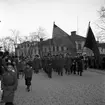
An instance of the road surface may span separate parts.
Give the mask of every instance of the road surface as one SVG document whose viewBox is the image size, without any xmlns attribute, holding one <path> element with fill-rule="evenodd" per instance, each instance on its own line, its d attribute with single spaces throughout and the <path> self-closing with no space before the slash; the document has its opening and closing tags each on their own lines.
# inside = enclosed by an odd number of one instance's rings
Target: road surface
<svg viewBox="0 0 105 105">
<path fill-rule="evenodd" d="M 15 95 L 15 99 L 14 101 L 15 105 L 105 105 L 105 74 L 87 71 L 84 71 L 83 74 L 83 76 L 74 75 L 70 75 L 58 76 L 57 73 L 53 72 L 52 80 L 51 78 L 50 80 L 44 72 L 40 72 L 39 74 L 34 74 L 33 76 L 32 85 L 32 89 L 30 92 L 26 92 L 25 88 L 26 88 L 25 84 L 24 79 L 20 79 L 19 81 L 19 85 Z"/>
</svg>

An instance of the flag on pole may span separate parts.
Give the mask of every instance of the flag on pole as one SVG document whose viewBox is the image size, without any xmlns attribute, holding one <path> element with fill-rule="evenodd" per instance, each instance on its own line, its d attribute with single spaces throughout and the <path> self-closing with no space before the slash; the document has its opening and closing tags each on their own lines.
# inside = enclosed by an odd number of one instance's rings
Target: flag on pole
<svg viewBox="0 0 105 105">
<path fill-rule="evenodd" d="M 53 45 L 60 46 L 64 46 L 68 48 L 68 50 L 72 53 L 70 54 L 76 55 L 76 47 L 75 43 L 67 33 L 65 32 L 55 24 L 55 23 L 54 21 L 53 28 L 52 38 L 53 40 Z"/>
<path fill-rule="evenodd" d="M 84 46 L 85 47 L 86 47 L 92 50 L 94 54 L 95 60 L 96 58 L 97 63 L 99 63 L 100 57 L 100 55 L 98 47 L 96 40 L 94 36 L 94 34 L 90 26 L 90 21 L 89 24 L 86 40 Z"/>
</svg>

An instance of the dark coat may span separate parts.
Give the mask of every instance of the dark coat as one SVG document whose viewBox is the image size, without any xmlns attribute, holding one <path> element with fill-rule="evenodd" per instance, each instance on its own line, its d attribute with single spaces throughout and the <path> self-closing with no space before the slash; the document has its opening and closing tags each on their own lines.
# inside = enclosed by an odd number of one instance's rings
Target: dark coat
<svg viewBox="0 0 105 105">
<path fill-rule="evenodd" d="M 32 74 L 33 72 L 31 67 L 27 68 L 27 66 L 24 71 L 25 79 L 29 77 L 30 78 L 32 78 Z"/>
<path fill-rule="evenodd" d="M 40 69 L 41 67 L 41 60 L 39 59 L 34 59 L 33 61 L 32 68 L 35 69 Z"/>
<path fill-rule="evenodd" d="M 57 60 L 56 58 L 57 66 L 58 67 L 63 68 L 65 63 L 65 62 L 64 58 L 58 58 Z"/>
<path fill-rule="evenodd" d="M 72 64 L 72 60 L 69 56 L 69 58 L 65 58 L 65 66 L 66 68 L 70 68 Z"/>
<path fill-rule="evenodd" d="M 3 100 L 4 102 L 13 102 L 14 99 L 14 95 L 16 90 L 17 90 L 17 86 L 18 86 L 18 80 L 17 80 L 17 75 L 16 75 L 16 72 L 12 72 L 12 71 L 11 72 L 9 71 L 11 73 L 11 75 L 13 78 L 14 83 L 10 85 L 10 84 L 7 85 L 6 81 L 3 80 L 5 79 L 6 75 L 8 75 L 8 72 L 6 72 L 3 74 L 3 76 L 2 76 L 2 80 L 1 80 L 1 88 L 3 90 Z M 9 80 L 12 81 L 12 80 Z M 10 79 L 11 79 L 11 78 Z"/>
<path fill-rule="evenodd" d="M 79 71 L 83 71 L 83 63 L 82 59 L 78 58 L 77 63 L 78 72 Z"/>
</svg>

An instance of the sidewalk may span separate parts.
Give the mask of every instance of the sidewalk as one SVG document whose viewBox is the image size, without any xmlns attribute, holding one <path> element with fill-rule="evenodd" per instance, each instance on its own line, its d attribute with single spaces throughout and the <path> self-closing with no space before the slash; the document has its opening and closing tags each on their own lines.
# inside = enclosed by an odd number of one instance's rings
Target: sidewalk
<svg viewBox="0 0 105 105">
<path fill-rule="evenodd" d="M 96 69 L 90 68 L 88 68 L 87 71 L 94 72 L 102 74 L 105 74 L 105 70 Z"/>
</svg>

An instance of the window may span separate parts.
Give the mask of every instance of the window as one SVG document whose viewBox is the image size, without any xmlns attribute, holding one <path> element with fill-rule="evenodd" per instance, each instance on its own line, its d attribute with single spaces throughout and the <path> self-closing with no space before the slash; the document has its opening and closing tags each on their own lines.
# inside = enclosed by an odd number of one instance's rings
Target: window
<svg viewBox="0 0 105 105">
<path fill-rule="evenodd" d="M 34 49 L 34 53 L 36 54 L 36 49 Z"/>
<path fill-rule="evenodd" d="M 46 48 L 44 48 L 45 53 L 46 52 Z"/>
<path fill-rule="evenodd" d="M 49 51 L 51 51 L 51 47 L 49 47 Z"/>
<path fill-rule="evenodd" d="M 57 48 L 57 51 L 59 51 L 59 46 L 55 47 Z"/>
<path fill-rule="evenodd" d="M 78 50 L 81 50 L 81 44 L 79 42 L 78 46 Z"/>
<path fill-rule="evenodd" d="M 61 51 L 61 46 L 59 46 L 59 51 Z"/>
<path fill-rule="evenodd" d="M 64 47 L 64 51 L 68 50 L 66 49 L 68 48 Z"/>
<path fill-rule="evenodd" d="M 64 51 L 64 47 L 62 45 L 61 47 L 61 51 Z"/>
<path fill-rule="evenodd" d="M 53 51 L 55 51 L 55 46 L 53 46 Z"/>
</svg>

